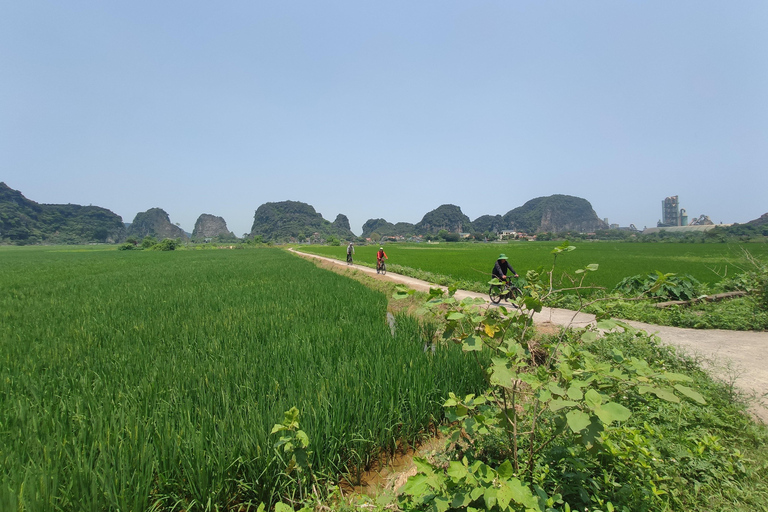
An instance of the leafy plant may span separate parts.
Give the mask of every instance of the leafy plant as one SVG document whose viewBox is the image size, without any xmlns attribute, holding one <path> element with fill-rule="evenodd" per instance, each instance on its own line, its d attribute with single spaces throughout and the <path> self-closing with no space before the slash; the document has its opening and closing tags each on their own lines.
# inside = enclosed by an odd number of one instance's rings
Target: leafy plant
<svg viewBox="0 0 768 512">
<path fill-rule="evenodd" d="M 672 273 L 663 273 L 656 270 L 655 274 L 630 276 L 625 278 L 616 285 L 613 290 L 627 296 L 639 296 L 643 295 L 660 301 L 679 300 L 691 300 L 700 295 L 703 285 L 691 275 L 679 275 Z"/>
<path fill-rule="evenodd" d="M 484 366 L 489 388 L 485 394 L 460 397 L 451 393 L 445 403 L 448 418 L 455 425 L 450 430 L 449 441 L 462 459 L 443 468 L 423 460 L 419 462 L 419 474 L 409 481 L 400 503 L 404 509 L 416 508 L 442 512 L 448 509 L 549 510 L 563 499 L 546 475 L 554 453 L 566 446 L 583 448 L 570 453 L 571 465 L 584 465 L 595 456 L 610 456 L 619 442 L 623 450 L 643 452 L 643 445 L 623 442 L 636 434 L 622 426 L 632 415 L 632 410 L 620 402 L 646 401 L 651 397 L 674 403 L 684 400 L 705 404 L 704 397 L 688 385 L 692 379 L 686 375 L 653 368 L 644 360 L 615 349 L 608 360 L 600 360 L 587 349 L 598 337 L 597 330 L 583 330 L 576 341 L 569 343 L 565 332 L 549 344 L 536 344 L 532 338 L 534 313 L 542 309 L 543 301 L 555 291 L 552 278 L 558 256 L 576 249 L 567 242 L 553 250 L 554 263 L 547 273 L 529 272 L 524 294 L 515 301 L 518 311 L 487 307 L 484 300 L 470 298 L 458 301 L 453 297 L 432 298 L 425 306 L 444 319 L 443 340 L 461 345 L 464 353 L 476 355 L 490 351 L 491 363 Z M 496 452 L 492 461 L 477 447 L 477 439 L 489 436 L 506 439 L 506 451 Z M 648 503 L 661 496 L 662 479 L 651 471 L 637 485 L 650 490 L 643 497 Z M 586 503 L 597 503 L 611 510 L 613 506 L 606 496 L 585 486 L 580 489 Z M 573 290 L 578 294 L 588 272 L 597 270 L 597 265 L 588 265 L 574 273 L 582 275 Z M 633 329 L 620 322 L 604 320 L 597 325 L 599 329 Z"/>
</svg>

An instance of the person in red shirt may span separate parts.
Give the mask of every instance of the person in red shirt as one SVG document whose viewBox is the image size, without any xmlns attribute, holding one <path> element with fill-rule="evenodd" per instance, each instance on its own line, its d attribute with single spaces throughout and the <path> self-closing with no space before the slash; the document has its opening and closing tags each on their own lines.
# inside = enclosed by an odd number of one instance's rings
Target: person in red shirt
<svg viewBox="0 0 768 512">
<path fill-rule="evenodd" d="M 383 248 L 384 247 L 380 247 L 376 255 L 377 261 L 377 269 L 380 269 L 383 260 L 388 258 Z"/>
</svg>

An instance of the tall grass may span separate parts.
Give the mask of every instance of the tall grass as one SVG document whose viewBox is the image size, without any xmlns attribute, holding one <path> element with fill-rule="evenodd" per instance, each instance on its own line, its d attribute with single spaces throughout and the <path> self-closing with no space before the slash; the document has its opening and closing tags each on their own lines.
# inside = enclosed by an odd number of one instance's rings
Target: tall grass
<svg viewBox="0 0 768 512">
<path fill-rule="evenodd" d="M 331 480 L 344 471 L 355 472 L 383 450 L 392 450 L 400 440 L 411 442 L 442 414 L 440 404 L 449 390 L 475 391 L 482 387 L 483 377 L 452 346 L 426 352 L 417 323 L 399 317 L 394 337 L 385 320 L 386 297 L 278 250 L 175 252 L 64 251 L 21 249 L 0 252 L 0 510 L 145 510 L 149 509 L 208 510 L 273 501 L 292 488 L 273 452 L 270 429 L 292 405 L 301 409 L 301 427 L 310 435 L 314 472 Z"/>
</svg>

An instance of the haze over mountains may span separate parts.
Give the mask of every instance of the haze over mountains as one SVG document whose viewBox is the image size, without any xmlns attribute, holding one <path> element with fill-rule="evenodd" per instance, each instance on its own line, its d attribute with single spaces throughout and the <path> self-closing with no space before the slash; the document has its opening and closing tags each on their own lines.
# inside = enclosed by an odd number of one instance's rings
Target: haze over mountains
<svg viewBox="0 0 768 512">
<path fill-rule="evenodd" d="M 131 223 L 126 225 L 121 217 L 106 208 L 94 206 L 40 204 L 28 199 L 20 192 L 0 182 L 0 243 L 22 244 L 59 243 L 119 243 L 130 237 L 140 239 L 146 236 L 153 236 L 158 239 L 173 238 L 189 239 L 181 227 L 172 223 L 167 213 L 159 207 L 138 213 Z M 382 218 L 370 219 L 364 223 L 361 238 L 366 238 L 375 233 L 382 236 L 406 236 L 436 234 L 441 231 L 452 233 L 497 233 L 508 229 L 527 233 L 556 232 L 591 232 L 608 229 L 607 224 L 598 217 L 587 200 L 569 195 L 553 195 L 533 199 L 503 215 L 485 214 L 472 221 L 456 205 L 446 204 L 426 213 L 420 222 L 413 224 L 405 222 L 392 223 Z M 348 218 L 340 212 L 333 222 L 325 219 L 310 204 L 294 201 L 264 203 L 256 209 L 249 237 L 260 237 L 265 241 L 286 241 L 312 237 L 324 239 L 332 236 L 341 240 L 352 240 L 358 238 L 351 230 Z M 224 219 L 208 213 L 202 213 L 197 221 L 191 237 L 196 240 L 237 238 L 228 228 Z"/>
</svg>

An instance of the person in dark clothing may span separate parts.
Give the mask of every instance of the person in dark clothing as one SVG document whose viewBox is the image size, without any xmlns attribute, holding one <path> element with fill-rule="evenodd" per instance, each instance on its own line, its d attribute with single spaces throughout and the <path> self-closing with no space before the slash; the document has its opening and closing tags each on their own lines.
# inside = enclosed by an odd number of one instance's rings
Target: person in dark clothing
<svg viewBox="0 0 768 512">
<path fill-rule="evenodd" d="M 506 255 L 502 253 L 497 259 L 494 267 L 492 272 L 492 276 L 502 281 L 507 281 L 507 271 L 510 271 L 517 279 L 518 275 L 509 263 L 508 263 Z"/>
<path fill-rule="evenodd" d="M 347 257 L 347 262 L 348 264 L 352 264 L 353 260 L 353 256 L 355 252 L 355 250 L 352 242 L 350 242 L 348 246 L 346 251 Z"/>
</svg>

